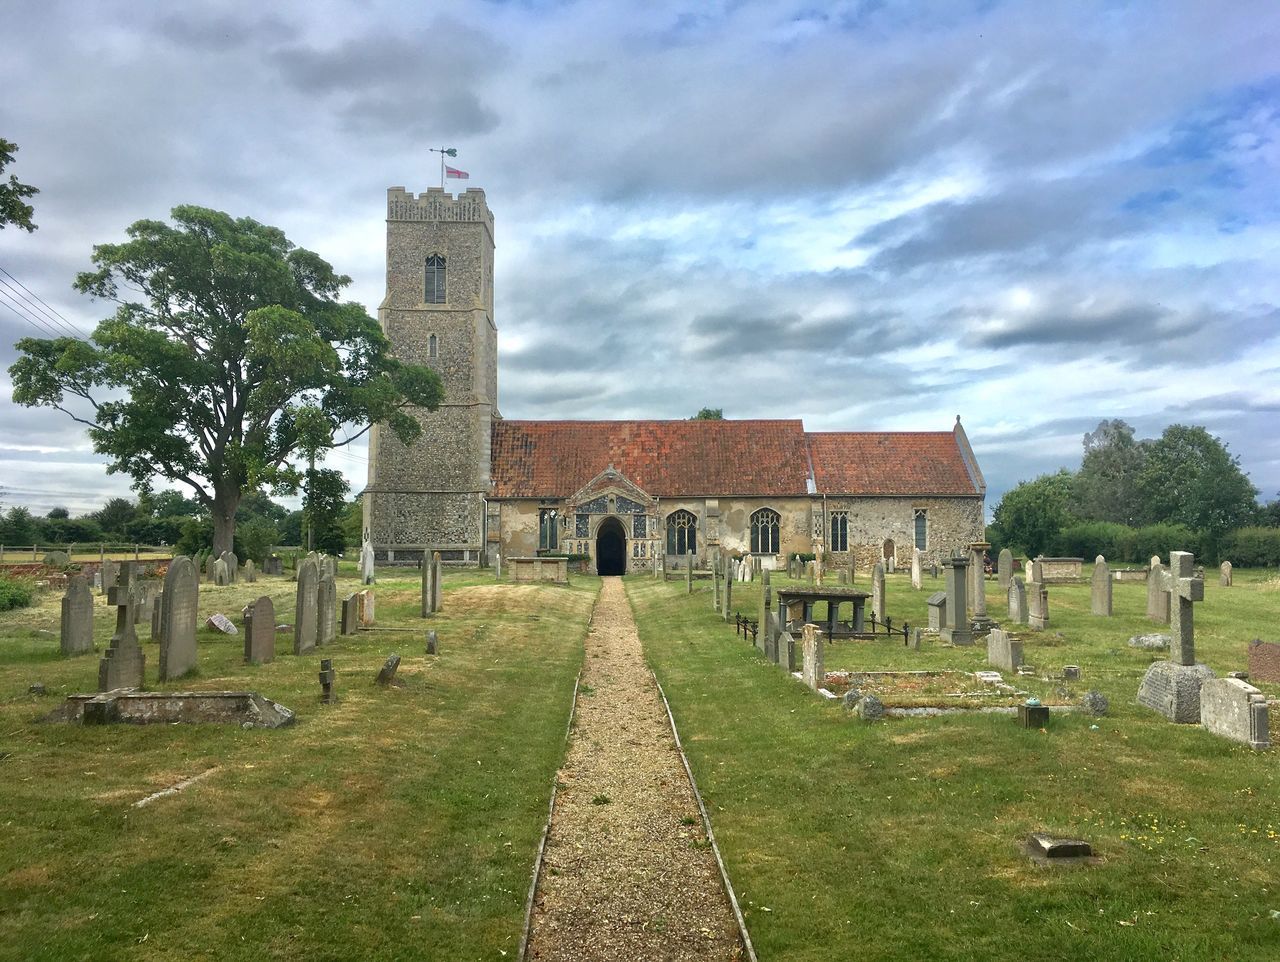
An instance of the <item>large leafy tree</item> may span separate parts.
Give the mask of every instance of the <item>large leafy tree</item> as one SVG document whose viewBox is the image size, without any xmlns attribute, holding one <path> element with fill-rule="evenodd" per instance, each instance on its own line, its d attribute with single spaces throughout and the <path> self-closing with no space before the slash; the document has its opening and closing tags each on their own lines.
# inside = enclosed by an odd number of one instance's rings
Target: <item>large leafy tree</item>
<svg viewBox="0 0 1280 962">
<path fill-rule="evenodd" d="M 1141 491 L 1138 483 L 1150 442 L 1136 440 L 1132 427 L 1123 419 L 1101 421 L 1095 430 L 1084 435 L 1082 464 L 1074 479 L 1072 488 L 1075 513 L 1083 520 L 1112 522 L 1130 525 L 1139 524 L 1144 514 Z"/>
<path fill-rule="evenodd" d="M 18 182 L 16 175 L 10 174 L 7 182 L 0 180 L 0 230 L 9 223 L 31 232 L 37 227 L 32 220 L 34 208 L 24 200 L 39 192 L 37 188 Z M 18 149 L 16 144 L 0 138 L 0 174 L 14 159 L 14 155 Z"/>
<path fill-rule="evenodd" d="M 1166 428 L 1160 438 L 1151 442 L 1137 483 L 1150 521 L 1176 523 L 1217 538 L 1232 528 L 1250 523 L 1257 510 L 1257 490 L 1239 466 L 1239 459 L 1229 453 L 1225 444 L 1202 427 L 1174 424 Z"/>
<path fill-rule="evenodd" d="M 109 471 L 129 473 L 137 490 L 147 491 L 156 476 L 186 485 L 212 517 L 214 550 L 232 547 L 236 514 L 243 492 L 268 487 L 294 491 L 303 477 L 296 464 L 335 446 L 338 428 L 351 425 L 341 444 L 357 439 L 375 422 L 384 423 L 406 444 L 418 436 L 420 425 L 406 409 L 413 404 L 434 411 L 443 395 L 439 379 L 429 368 L 398 363 L 378 325 L 359 304 L 339 301 L 340 291 L 351 282 L 314 253 L 294 246 L 279 229 L 204 208 L 183 205 L 172 210 L 172 223 L 144 219 L 130 226 L 127 242 L 94 247 L 95 270 L 78 275 L 75 286 L 83 293 L 117 303 L 116 313 L 99 324 L 90 342 L 69 338 L 21 340 L 22 357 L 10 368 L 16 403 L 60 409 L 85 425 L 96 450 L 110 458 Z"/>
<path fill-rule="evenodd" d="M 1047 474 L 1019 484 L 1005 493 L 993 512 L 993 523 L 1003 544 L 1024 549 L 1032 557 L 1046 550 L 1055 535 L 1075 520 L 1070 510 L 1073 475 L 1063 468 L 1055 474 Z"/>
</svg>

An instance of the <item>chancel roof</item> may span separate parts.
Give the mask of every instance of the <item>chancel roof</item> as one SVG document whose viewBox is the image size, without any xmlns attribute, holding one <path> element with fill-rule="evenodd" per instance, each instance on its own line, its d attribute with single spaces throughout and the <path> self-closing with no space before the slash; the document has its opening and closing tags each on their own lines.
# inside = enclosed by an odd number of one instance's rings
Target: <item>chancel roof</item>
<svg viewBox="0 0 1280 962">
<path fill-rule="evenodd" d="M 496 420 L 493 424 L 491 451 L 492 496 L 498 498 L 569 498 L 611 466 L 652 497 L 801 496 L 812 493 L 859 496 L 980 495 L 984 486 L 976 464 L 966 465 L 967 441 L 957 432 L 805 432 L 801 420 L 555 421 Z"/>
</svg>

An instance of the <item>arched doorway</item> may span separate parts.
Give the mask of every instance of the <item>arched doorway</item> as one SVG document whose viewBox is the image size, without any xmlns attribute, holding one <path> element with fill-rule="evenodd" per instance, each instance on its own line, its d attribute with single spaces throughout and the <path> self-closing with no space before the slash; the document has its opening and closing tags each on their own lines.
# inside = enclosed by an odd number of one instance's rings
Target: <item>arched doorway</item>
<svg viewBox="0 0 1280 962">
<path fill-rule="evenodd" d="M 597 573 L 602 576 L 621 575 L 626 571 L 626 533 L 621 523 L 616 517 L 610 517 L 603 522 L 597 531 L 596 550 Z"/>
</svg>

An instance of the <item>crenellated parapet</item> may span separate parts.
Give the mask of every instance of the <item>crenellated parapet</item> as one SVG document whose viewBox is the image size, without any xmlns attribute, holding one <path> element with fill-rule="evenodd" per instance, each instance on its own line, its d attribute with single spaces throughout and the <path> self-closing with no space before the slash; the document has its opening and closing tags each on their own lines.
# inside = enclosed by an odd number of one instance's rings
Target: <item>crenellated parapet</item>
<svg viewBox="0 0 1280 962">
<path fill-rule="evenodd" d="M 483 188 L 470 188 L 456 196 L 438 188 L 431 188 L 417 196 L 401 187 L 392 187 L 388 189 L 387 208 L 387 221 L 413 221 L 479 223 L 485 224 L 492 240 L 494 229 L 493 215 L 488 206 Z"/>
</svg>

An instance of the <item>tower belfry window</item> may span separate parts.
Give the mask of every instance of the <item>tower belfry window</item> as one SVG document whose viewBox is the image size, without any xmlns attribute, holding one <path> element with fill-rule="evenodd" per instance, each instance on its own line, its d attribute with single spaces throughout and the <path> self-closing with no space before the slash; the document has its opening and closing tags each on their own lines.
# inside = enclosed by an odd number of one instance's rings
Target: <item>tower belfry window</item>
<svg viewBox="0 0 1280 962">
<path fill-rule="evenodd" d="M 442 304 L 446 302 L 446 262 L 444 257 L 440 255 L 431 255 L 426 259 L 425 270 L 424 303 L 432 304 L 433 303 Z"/>
</svg>

